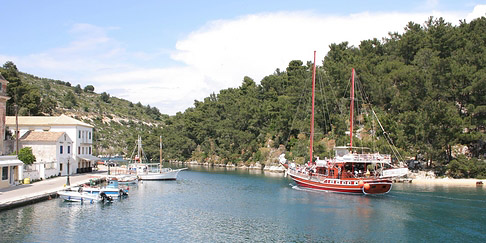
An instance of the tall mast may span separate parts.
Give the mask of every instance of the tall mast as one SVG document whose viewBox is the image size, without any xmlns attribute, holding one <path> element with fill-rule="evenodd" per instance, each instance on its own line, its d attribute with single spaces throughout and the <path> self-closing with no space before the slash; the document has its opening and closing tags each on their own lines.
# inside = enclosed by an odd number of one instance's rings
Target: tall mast
<svg viewBox="0 0 486 243">
<path fill-rule="evenodd" d="M 353 129 L 353 118 L 354 100 L 354 77 L 355 71 L 353 67 L 352 69 L 351 87 L 351 91 L 350 95 L 351 97 L 350 110 L 350 152 L 352 149 Z"/>
<path fill-rule="evenodd" d="M 314 51 L 314 61 L 313 66 L 312 85 L 312 106 L 311 119 L 310 138 L 310 159 L 308 165 L 311 166 L 312 166 L 313 162 L 313 146 L 314 126 L 314 104 L 315 96 L 314 98 L 315 90 L 315 85 L 316 65 L 316 51 Z"/>
<path fill-rule="evenodd" d="M 137 142 L 138 144 L 138 150 L 137 155 L 140 162 L 141 164 L 141 148 L 142 144 L 141 143 L 141 138 L 139 134 Z"/>
<path fill-rule="evenodd" d="M 159 139 L 160 137 L 160 145 L 159 158 L 160 166 L 160 170 L 162 170 L 162 139 L 160 135 Z"/>
</svg>

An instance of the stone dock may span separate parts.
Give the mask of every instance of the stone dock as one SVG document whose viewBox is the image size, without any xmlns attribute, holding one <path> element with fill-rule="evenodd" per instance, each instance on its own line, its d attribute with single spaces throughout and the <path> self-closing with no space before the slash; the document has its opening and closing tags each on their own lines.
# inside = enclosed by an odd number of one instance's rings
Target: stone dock
<svg viewBox="0 0 486 243">
<path fill-rule="evenodd" d="M 42 201 L 49 200 L 58 196 L 56 191 L 66 189 L 65 185 L 67 181 L 66 175 L 59 177 L 48 179 L 30 184 L 26 184 L 0 189 L 0 211 L 6 210 L 31 204 Z M 101 171 L 91 173 L 70 175 L 70 187 L 73 187 L 88 183 L 92 180 L 99 180 L 106 176 L 106 172 Z"/>
</svg>

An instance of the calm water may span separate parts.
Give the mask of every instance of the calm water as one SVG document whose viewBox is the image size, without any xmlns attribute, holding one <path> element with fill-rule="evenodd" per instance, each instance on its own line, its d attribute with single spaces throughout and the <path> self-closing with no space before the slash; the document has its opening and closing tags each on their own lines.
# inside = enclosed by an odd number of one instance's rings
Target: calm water
<svg viewBox="0 0 486 243">
<path fill-rule="evenodd" d="M 110 204 L 72 204 L 56 199 L 0 213 L 1 242 L 205 242 L 415 242 L 486 242 L 486 187 L 457 188 L 419 186 L 411 184 L 396 184 L 387 196 L 361 196 L 301 191 L 293 188 L 291 180 L 282 175 L 244 170 L 208 169 L 197 167 L 180 173 L 178 181 L 162 182 L 155 181 L 145 182 L 130 188 L 130 197 Z"/>
</svg>

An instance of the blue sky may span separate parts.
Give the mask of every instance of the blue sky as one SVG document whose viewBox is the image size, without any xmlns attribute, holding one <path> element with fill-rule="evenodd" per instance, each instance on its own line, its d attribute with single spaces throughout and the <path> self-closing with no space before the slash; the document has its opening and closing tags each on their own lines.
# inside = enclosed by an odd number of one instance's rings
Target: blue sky
<svg viewBox="0 0 486 243">
<path fill-rule="evenodd" d="M 162 113 L 172 115 L 191 106 L 194 100 L 200 100 L 212 93 L 228 87 L 238 87 L 246 74 L 258 82 L 277 68 L 284 69 L 292 59 L 311 60 L 313 50 L 318 50 L 318 58 L 322 60 L 330 44 L 345 41 L 358 46 L 360 40 L 386 37 L 388 32 L 401 32 L 408 21 L 423 23 L 430 16 L 442 17 L 456 25 L 460 19 L 470 20 L 486 14 L 486 1 L 442 1 L 438 0 L 420 1 L 284 1 L 126 1 L 8 1 L 0 0 L 0 20 L 2 32 L 0 39 L 0 64 L 10 60 L 22 71 L 42 77 L 58 79 L 83 86 L 93 84 L 96 92 L 107 92 L 114 96 L 158 107 Z"/>
</svg>

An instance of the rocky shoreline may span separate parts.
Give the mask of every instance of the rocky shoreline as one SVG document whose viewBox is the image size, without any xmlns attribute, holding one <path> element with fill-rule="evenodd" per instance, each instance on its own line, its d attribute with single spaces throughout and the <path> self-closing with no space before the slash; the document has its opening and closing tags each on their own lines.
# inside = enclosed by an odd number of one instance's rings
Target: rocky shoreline
<svg viewBox="0 0 486 243">
<path fill-rule="evenodd" d="M 243 169 L 256 170 L 260 170 L 272 172 L 276 172 L 283 173 L 285 172 L 285 168 L 281 165 L 277 164 L 270 165 L 266 165 L 259 163 L 253 163 L 248 166 L 249 165 L 240 164 L 242 165 L 236 165 L 232 163 L 224 164 L 209 163 L 207 162 L 202 163 L 197 161 L 181 162 L 183 161 L 170 161 L 169 163 L 173 164 L 186 165 L 188 166 L 193 165 L 209 167 L 223 167 L 230 168 Z"/>
</svg>

